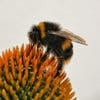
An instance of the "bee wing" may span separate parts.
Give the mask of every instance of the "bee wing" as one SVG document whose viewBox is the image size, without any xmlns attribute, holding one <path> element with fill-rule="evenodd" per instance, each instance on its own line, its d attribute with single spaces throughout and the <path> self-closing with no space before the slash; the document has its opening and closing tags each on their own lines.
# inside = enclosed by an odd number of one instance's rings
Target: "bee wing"
<svg viewBox="0 0 100 100">
<path fill-rule="evenodd" d="M 87 45 L 85 40 L 79 36 L 74 34 L 74 33 L 70 31 L 67 29 L 63 29 L 57 32 L 51 32 L 51 34 L 53 34 L 63 37 L 67 39 L 69 39 L 74 42 L 81 43 L 79 44 Z"/>
</svg>

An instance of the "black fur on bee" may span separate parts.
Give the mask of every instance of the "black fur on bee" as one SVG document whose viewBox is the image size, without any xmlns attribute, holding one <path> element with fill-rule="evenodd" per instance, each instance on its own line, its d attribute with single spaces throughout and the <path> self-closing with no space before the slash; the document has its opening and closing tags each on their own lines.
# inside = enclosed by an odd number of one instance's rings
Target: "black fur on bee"
<svg viewBox="0 0 100 100">
<path fill-rule="evenodd" d="M 40 22 L 39 25 L 35 26 L 34 25 L 32 29 L 28 34 L 28 36 L 31 43 L 34 44 L 34 43 L 41 44 L 47 47 L 46 54 L 47 54 L 50 52 L 54 53 L 57 57 L 59 62 L 58 67 L 57 65 L 58 70 L 61 70 L 65 61 L 66 63 L 68 59 L 69 60 L 73 54 L 73 46 L 71 40 L 67 39 L 63 37 L 58 36 L 54 34 L 49 34 L 52 32 L 57 32 L 61 30 L 60 26 L 58 24 L 50 22 Z M 46 56 L 45 54 L 44 58 L 45 60 Z"/>
</svg>

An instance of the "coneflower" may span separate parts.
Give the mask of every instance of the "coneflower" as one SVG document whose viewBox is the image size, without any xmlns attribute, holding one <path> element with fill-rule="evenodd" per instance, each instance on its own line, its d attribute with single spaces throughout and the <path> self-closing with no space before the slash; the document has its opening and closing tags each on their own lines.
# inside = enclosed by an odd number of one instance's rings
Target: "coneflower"
<svg viewBox="0 0 100 100">
<path fill-rule="evenodd" d="M 17 46 L 11 50 L 9 49 L 4 52 L 2 52 L 2 56 L 0 56 L 0 100 L 76 100 L 75 96 L 74 98 L 75 93 L 72 90 L 71 83 L 69 82 L 69 78 L 64 78 L 66 77 L 66 73 L 62 71 L 61 71 L 59 76 L 56 75 L 57 71 L 56 66 L 57 68 L 58 61 L 56 57 L 54 56 L 47 55 L 46 60 L 42 61 L 43 56 L 45 53 L 42 47 L 42 46 L 38 47 L 35 44 L 32 48 L 29 44 L 25 46 L 23 44 L 19 49 L 18 46 Z"/>
</svg>

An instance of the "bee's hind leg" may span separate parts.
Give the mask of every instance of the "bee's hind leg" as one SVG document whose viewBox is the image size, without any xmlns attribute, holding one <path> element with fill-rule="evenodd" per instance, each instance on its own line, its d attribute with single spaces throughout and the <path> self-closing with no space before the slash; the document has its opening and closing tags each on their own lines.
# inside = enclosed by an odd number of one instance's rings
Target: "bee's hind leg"
<svg viewBox="0 0 100 100">
<path fill-rule="evenodd" d="M 57 70 L 57 74 L 55 75 L 60 75 L 60 71 L 61 71 L 63 67 L 63 63 L 64 59 L 62 50 L 60 49 L 62 48 L 57 47 L 57 50 L 55 47 L 54 52 L 56 54 L 58 61 Z"/>
<path fill-rule="evenodd" d="M 58 58 L 58 63 L 56 76 L 60 75 L 61 69 L 62 71 L 63 63 L 63 58 Z"/>
<path fill-rule="evenodd" d="M 51 50 L 51 48 L 47 47 L 47 48 L 44 55 L 43 54 L 42 61 L 45 61 L 47 57 Z"/>
<path fill-rule="evenodd" d="M 58 58 L 58 63 L 57 70 L 62 70 L 63 64 L 63 58 Z"/>
</svg>

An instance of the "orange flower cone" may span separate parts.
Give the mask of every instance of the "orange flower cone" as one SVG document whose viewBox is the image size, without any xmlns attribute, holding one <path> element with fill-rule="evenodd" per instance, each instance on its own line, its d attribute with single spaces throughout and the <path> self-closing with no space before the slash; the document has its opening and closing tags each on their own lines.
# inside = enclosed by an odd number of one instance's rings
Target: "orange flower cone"
<svg viewBox="0 0 100 100">
<path fill-rule="evenodd" d="M 47 55 L 46 61 L 45 59 L 43 62 L 42 58 L 45 53 L 42 47 L 37 47 L 37 45 L 35 45 L 32 47 L 29 45 L 25 45 L 27 46 L 22 45 L 21 48 L 17 48 L 19 47 L 17 46 L 11 50 L 9 49 L 2 53 L 2 56 L 0 56 L 0 100 L 76 100 L 75 96 L 74 98 L 75 93 L 72 90 L 71 84 L 69 80 L 69 78 L 64 78 L 66 77 L 66 73 L 62 71 L 61 71 L 59 76 L 56 76 L 57 70 L 56 68 L 58 63 L 57 58 L 54 56 Z"/>
</svg>

